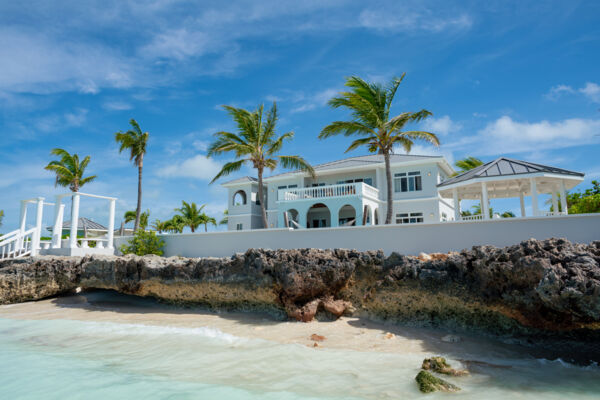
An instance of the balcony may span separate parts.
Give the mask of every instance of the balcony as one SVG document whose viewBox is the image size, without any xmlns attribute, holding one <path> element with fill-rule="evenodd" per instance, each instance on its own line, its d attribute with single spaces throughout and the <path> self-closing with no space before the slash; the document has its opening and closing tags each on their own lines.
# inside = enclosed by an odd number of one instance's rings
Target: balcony
<svg viewBox="0 0 600 400">
<path fill-rule="evenodd" d="M 357 182 L 355 183 L 339 184 L 333 185 L 302 188 L 280 189 L 278 192 L 278 196 L 279 202 L 283 202 L 303 200 L 310 200 L 334 198 L 348 197 L 350 196 L 367 197 L 375 200 L 379 200 L 379 190 L 363 182 Z"/>
</svg>

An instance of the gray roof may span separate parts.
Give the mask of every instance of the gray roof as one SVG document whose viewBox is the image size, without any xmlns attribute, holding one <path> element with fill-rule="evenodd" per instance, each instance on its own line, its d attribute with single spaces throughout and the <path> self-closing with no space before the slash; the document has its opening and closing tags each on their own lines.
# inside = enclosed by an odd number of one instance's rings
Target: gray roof
<svg viewBox="0 0 600 400">
<path fill-rule="evenodd" d="M 256 182 L 258 181 L 258 179 L 250 176 L 245 176 L 240 178 L 239 178 L 229 181 L 222 183 L 222 185 L 233 184 L 239 183 Z"/>
<path fill-rule="evenodd" d="M 357 156 L 316 165 L 313 167 L 316 172 L 324 171 L 343 168 L 356 167 L 380 164 L 384 162 L 384 156 L 379 154 L 372 154 L 374 155 Z M 436 158 L 440 158 L 443 156 L 428 156 L 404 154 L 391 154 L 390 159 L 391 163 L 394 163 Z M 271 176 L 280 176 L 297 173 L 300 170 L 294 170 L 296 171 L 287 172 Z"/>
<path fill-rule="evenodd" d="M 78 223 L 77 228 L 83 230 L 83 229 L 101 231 L 107 231 L 108 229 L 104 226 L 89 219 L 84 217 L 78 218 Z M 67 221 L 63 223 L 63 229 L 70 229 L 71 225 L 71 221 Z M 47 228 L 50 232 L 54 228 L 51 226 Z"/>
<path fill-rule="evenodd" d="M 577 177 L 584 177 L 583 173 L 576 172 L 562 169 L 529 162 L 501 157 L 472 169 L 456 176 L 438 185 L 438 187 L 441 187 L 478 178 L 493 177 L 507 176 L 537 173 L 547 173 L 572 176 Z"/>
</svg>

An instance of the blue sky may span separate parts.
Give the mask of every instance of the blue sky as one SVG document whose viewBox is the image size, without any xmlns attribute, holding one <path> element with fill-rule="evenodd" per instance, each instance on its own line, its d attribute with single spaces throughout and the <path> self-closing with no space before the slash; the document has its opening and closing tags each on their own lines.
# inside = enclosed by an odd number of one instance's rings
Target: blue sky
<svg viewBox="0 0 600 400">
<path fill-rule="evenodd" d="M 223 188 L 209 182 L 227 158 L 208 160 L 203 155 L 213 132 L 234 128 L 220 105 L 226 104 L 249 108 L 276 100 L 281 111 L 280 132 L 295 130 L 296 137 L 282 152 L 302 155 L 314 164 L 344 157 L 348 139 L 342 137 L 320 142 L 316 137 L 323 125 L 346 116 L 344 111 L 328 109 L 326 101 L 343 87 L 344 77 L 353 75 L 384 82 L 406 71 L 406 77 L 395 99 L 396 112 L 429 109 L 435 116 L 420 126 L 439 134 L 443 146 L 438 150 L 418 144 L 412 154 L 444 154 L 450 161 L 472 155 L 487 161 L 501 154 L 587 173 L 584 187 L 600 176 L 600 3 L 596 1 L 487 1 L 374 1 L 261 1 L 195 2 L 160 0 L 146 1 L 58 1 L 0 2 L 0 207 L 6 214 L 1 232 L 17 228 L 19 199 L 40 196 L 50 199 L 65 189 L 55 188 L 52 175 L 44 170 L 54 146 L 92 157 L 88 172 L 99 176 L 97 181 L 84 188 L 85 192 L 117 196 L 117 214 L 135 207 L 137 173 L 125 154 L 119 155 L 113 132 L 128 129 L 128 120 L 134 117 L 151 136 L 145 163 L 143 208 L 152 210 L 151 218 L 167 219 L 182 200 L 206 204 L 208 212 L 218 218 L 227 206 Z M 104 203 L 84 200 L 81 213 L 102 222 L 107 217 Z M 499 206 L 518 209 L 518 202 Z"/>
</svg>

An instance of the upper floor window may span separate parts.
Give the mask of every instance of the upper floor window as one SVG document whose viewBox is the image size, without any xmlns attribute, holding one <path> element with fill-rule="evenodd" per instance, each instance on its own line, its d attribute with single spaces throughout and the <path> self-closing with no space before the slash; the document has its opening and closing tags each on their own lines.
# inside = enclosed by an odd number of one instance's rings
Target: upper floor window
<svg viewBox="0 0 600 400">
<path fill-rule="evenodd" d="M 283 189 L 292 188 L 297 188 L 298 186 L 297 184 L 294 184 L 290 185 L 286 185 L 278 186 L 277 199 L 278 201 L 279 199 L 279 190 Z"/>
<path fill-rule="evenodd" d="M 420 213 L 400 213 L 396 214 L 396 223 L 398 224 L 419 223 L 423 223 L 424 221 L 422 212 L 418 212 Z"/>
<path fill-rule="evenodd" d="M 422 179 L 420 171 L 412 171 L 414 172 L 402 173 L 396 173 L 394 176 L 394 192 L 403 192 L 422 191 Z"/>
<path fill-rule="evenodd" d="M 371 186 L 372 186 L 372 178 L 356 178 L 358 179 L 353 179 L 337 181 L 337 184 L 352 183 L 358 183 L 363 182 Z"/>
<path fill-rule="evenodd" d="M 236 192 L 233 197 L 233 205 L 236 206 L 240 205 L 244 205 L 247 203 L 247 199 L 245 191 L 241 190 L 240 190 Z"/>
</svg>

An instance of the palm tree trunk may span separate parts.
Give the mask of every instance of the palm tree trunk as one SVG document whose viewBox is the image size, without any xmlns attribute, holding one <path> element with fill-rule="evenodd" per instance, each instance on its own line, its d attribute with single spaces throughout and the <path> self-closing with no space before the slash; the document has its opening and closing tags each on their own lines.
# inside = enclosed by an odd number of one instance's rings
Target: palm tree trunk
<svg viewBox="0 0 600 400">
<path fill-rule="evenodd" d="M 134 225 L 134 232 L 138 230 L 140 223 L 141 208 L 142 194 L 142 180 L 143 160 L 143 156 L 142 154 L 138 167 L 138 195 L 137 200 L 136 217 Z"/>
<path fill-rule="evenodd" d="M 386 173 L 387 195 L 387 208 L 386 215 L 385 224 L 391 224 L 393 215 L 393 197 L 392 186 L 393 180 L 391 172 L 390 160 L 390 156 L 389 151 L 384 151 L 384 157 Z"/>
<path fill-rule="evenodd" d="M 207 223 L 203 225 L 205 225 L 205 232 L 207 232 Z"/>
<path fill-rule="evenodd" d="M 263 170 L 262 168 L 258 168 L 258 194 L 261 207 L 263 226 L 264 229 L 268 228 L 268 224 L 267 220 L 265 204 L 264 198 L 263 181 Z"/>
</svg>

